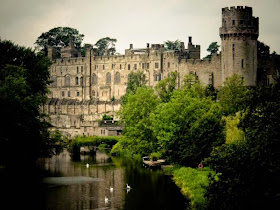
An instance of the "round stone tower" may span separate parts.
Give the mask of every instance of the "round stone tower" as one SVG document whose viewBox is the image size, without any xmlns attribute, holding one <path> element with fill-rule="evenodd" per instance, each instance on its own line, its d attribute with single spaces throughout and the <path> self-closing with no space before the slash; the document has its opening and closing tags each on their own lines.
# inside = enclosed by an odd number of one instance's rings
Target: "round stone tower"
<svg viewBox="0 0 280 210">
<path fill-rule="evenodd" d="M 250 7 L 236 6 L 238 7 L 224 8 L 222 10 L 222 26 L 219 33 L 221 38 L 222 48 L 222 57 L 221 61 L 222 69 L 222 82 L 224 82 L 226 78 L 231 76 L 235 74 L 241 75 L 244 79 L 244 84 L 247 86 L 256 86 L 257 68 L 257 41 L 259 33 L 259 19 L 252 16 L 252 8 Z"/>
</svg>

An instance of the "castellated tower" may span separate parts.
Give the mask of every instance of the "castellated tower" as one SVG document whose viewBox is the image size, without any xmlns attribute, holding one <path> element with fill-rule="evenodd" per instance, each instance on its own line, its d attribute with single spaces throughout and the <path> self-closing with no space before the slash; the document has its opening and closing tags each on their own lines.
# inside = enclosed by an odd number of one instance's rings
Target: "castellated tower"
<svg viewBox="0 0 280 210">
<path fill-rule="evenodd" d="M 238 7 L 224 8 L 222 10 L 222 26 L 220 29 L 220 34 L 222 46 L 222 57 L 221 61 L 222 71 L 222 82 L 224 82 L 226 78 L 235 74 L 241 75 L 244 79 L 244 84 L 247 86 L 256 86 L 257 68 L 257 41 L 259 33 L 259 19 L 252 16 L 252 8 L 248 7 L 236 6 Z"/>
</svg>

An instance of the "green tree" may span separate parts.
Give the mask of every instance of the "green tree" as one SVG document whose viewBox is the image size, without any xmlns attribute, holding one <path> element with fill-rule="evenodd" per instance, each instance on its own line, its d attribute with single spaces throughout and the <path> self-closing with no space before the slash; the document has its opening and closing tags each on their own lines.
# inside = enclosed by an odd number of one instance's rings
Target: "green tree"
<svg viewBox="0 0 280 210">
<path fill-rule="evenodd" d="M 41 54 L 36 54 L 33 50 L 18 46 L 9 41 L 0 41 L 0 105 L 1 109 L 0 112 L 2 121 L 0 139 L 0 163 L 10 166 L 13 163 L 14 159 L 20 159 L 27 164 L 33 162 L 38 157 L 44 154 L 46 150 L 50 151 L 53 145 L 53 140 L 50 136 L 48 130 L 50 126 L 45 115 L 41 111 L 41 107 L 46 100 L 47 86 L 49 83 L 49 72 L 48 70 L 51 63 L 46 57 Z M 13 153 L 12 157 L 10 154 L 11 150 Z"/>
<path fill-rule="evenodd" d="M 220 46 L 216 43 L 218 42 L 212 42 L 207 49 L 207 50 L 210 54 L 205 57 L 206 58 L 210 58 L 211 60 L 212 54 L 213 54 L 217 53 L 219 49 Z"/>
<path fill-rule="evenodd" d="M 168 50 L 179 50 L 180 44 L 181 41 L 179 40 L 172 41 L 168 40 L 164 42 L 165 48 Z"/>
<path fill-rule="evenodd" d="M 168 77 L 162 80 L 155 86 L 155 90 L 157 94 L 163 103 L 164 102 L 168 102 L 170 99 L 172 94 L 176 87 L 177 72 L 172 72 L 170 77 Z"/>
<path fill-rule="evenodd" d="M 130 150 L 137 154 L 147 155 L 156 150 L 157 145 L 156 140 L 153 136 L 152 132 L 151 123 L 149 116 L 154 111 L 157 106 L 159 102 L 158 97 L 154 94 L 154 90 L 148 87 L 144 86 L 138 88 L 135 93 L 136 94 L 130 93 L 127 96 L 127 102 L 121 107 L 120 112 L 120 116 L 121 120 L 125 125 L 124 131 L 124 135 L 129 141 L 129 145 Z"/>
<path fill-rule="evenodd" d="M 251 92 L 249 88 L 244 86 L 244 82 L 241 76 L 236 74 L 235 73 L 232 77 L 228 77 L 221 88 L 220 89 L 217 97 L 226 116 L 227 115 L 235 115 L 236 112 L 241 111 L 246 109 L 247 103 L 250 99 L 251 95 Z"/>
<path fill-rule="evenodd" d="M 83 41 L 84 35 L 79 33 L 80 32 L 76 29 L 68 27 L 56 27 L 46 32 L 42 33 L 37 39 L 35 43 L 34 42 L 36 50 L 41 52 L 45 55 L 47 55 L 47 47 L 50 46 L 55 47 L 57 50 L 58 55 L 60 55 L 60 49 L 63 47 L 69 46 L 70 38 L 73 42 L 76 49 L 80 50 L 82 41 Z"/>
<path fill-rule="evenodd" d="M 115 44 L 117 41 L 117 39 L 108 37 L 104 37 L 106 38 L 102 38 L 97 41 L 94 46 L 97 47 L 97 53 L 99 56 L 114 55 L 116 53 Z"/>
<path fill-rule="evenodd" d="M 198 163 L 210 154 L 212 147 L 220 144 L 222 133 L 222 127 L 220 126 L 221 114 L 219 111 L 219 106 L 212 99 L 200 95 L 200 93 L 194 94 L 195 90 L 185 89 L 175 90 L 169 102 L 160 104 L 151 116 L 152 120 L 152 126 L 154 134 L 158 140 L 159 148 L 161 152 L 167 155 L 171 161 L 188 166 L 192 166 L 196 167 Z"/>
</svg>

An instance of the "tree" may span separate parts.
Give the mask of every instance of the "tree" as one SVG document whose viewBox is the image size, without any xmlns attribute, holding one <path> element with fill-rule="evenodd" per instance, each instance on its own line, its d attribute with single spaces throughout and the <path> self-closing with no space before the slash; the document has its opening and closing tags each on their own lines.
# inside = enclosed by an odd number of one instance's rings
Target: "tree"
<svg viewBox="0 0 280 210">
<path fill-rule="evenodd" d="M 217 53 L 219 49 L 220 46 L 216 43 L 218 42 L 212 42 L 209 46 L 207 50 L 210 54 L 205 57 L 206 58 L 210 58 L 211 60 L 212 54 L 213 54 Z"/>
<path fill-rule="evenodd" d="M 151 126 L 151 122 L 149 116 L 154 111 L 157 106 L 159 102 L 158 97 L 154 94 L 154 90 L 148 87 L 144 86 L 138 88 L 135 93 L 130 92 L 127 96 L 127 100 L 125 104 L 121 107 L 120 114 L 121 121 L 125 123 L 125 127 L 123 132 L 125 137 L 129 140 L 128 146 L 134 153 L 143 155 L 147 155 L 156 150 L 156 140 L 153 136 Z"/>
<path fill-rule="evenodd" d="M 170 102 L 165 103 L 161 103 L 151 115 L 153 132 L 158 140 L 159 148 L 160 151 L 168 156 L 171 161 L 177 163 L 188 166 L 192 166 L 196 167 L 198 163 L 210 154 L 212 147 L 221 144 L 222 128 L 220 125 L 221 115 L 218 104 L 211 99 L 201 95 L 200 93 L 194 94 L 195 90 L 185 89 L 181 89 L 173 92 Z"/>
<path fill-rule="evenodd" d="M 48 122 L 45 115 L 41 111 L 41 107 L 45 101 L 48 90 L 47 86 L 49 83 L 49 72 L 50 60 L 41 54 L 36 54 L 33 50 L 15 45 L 9 41 L 0 41 L 0 113 L 2 121 L 0 139 L 0 162 L 5 165 L 9 166 L 13 163 L 14 159 L 20 159 L 27 164 L 32 163 L 40 156 L 47 153 L 45 151 L 51 151 L 55 143 L 48 130 L 51 125 Z M 9 155 L 12 150 L 13 155 Z"/>
<path fill-rule="evenodd" d="M 60 55 L 60 49 L 63 47 L 69 46 L 70 40 L 71 38 L 73 42 L 76 49 L 80 50 L 82 41 L 83 41 L 84 35 L 79 33 L 80 32 L 76 29 L 68 27 L 57 27 L 52 29 L 47 32 L 42 33 L 37 39 L 35 43 L 35 48 L 36 50 L 41 52 L 45 55 L 47 55 L 47 47 L 50 46 L 55 47 L 57 51 L 58 55 Z"/>
<path fill-rule="evenodd" d="M 99 56 L 110 55 L 114 55 L 116 51 L 115 46 L 116 41 L 117 43 L 117 39 L 112 38 L 108 37 L 104 37 L 106 38 L 102 38 L 97 41 L 94 46 L 98 47 L 97 48 L 97 53 Z"/>
<path fill-rule="evenodd" d="M 179 40 L 172 41 L 168 40 L 164 42 L 165 46 L 166 49 L 169 50 L 179 50 L 180 44 L 181 41 Z"/>
<path fill-rule="evenodd" d="M 170 77 L 168 77 L 162 80 L 155 86 L 155 90 L 157 94 L 163 103 L 164 102 L 168 102 L 170 99 L 172 94 L 176 87 L 177 72 L 172 72 Z"/>
<path fill-rule="evenodd" d="M 236 74 L 235 73 L 232 77 L 228 77 L 221 88 L 220 89 L 217 97 L 226 116 L 227 115 L 235 115 L 236 112 L 241 111 L 246 109 L 247 103 L 250 99 L 251 95 L 251 92 L 249 88 L 244 86 L 244 82 L 241 76 Z"/>
</svg>

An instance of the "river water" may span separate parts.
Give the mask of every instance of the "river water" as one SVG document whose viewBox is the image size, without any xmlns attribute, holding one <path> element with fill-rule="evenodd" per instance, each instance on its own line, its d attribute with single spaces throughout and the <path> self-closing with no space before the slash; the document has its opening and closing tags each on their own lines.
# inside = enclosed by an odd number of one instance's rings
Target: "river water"
<svg viewBox="0 0 280 210">
<path fill-rule="evenodd" d="M 2 186 L 0 190 L 2 196 L 0 202 L 8 207 L 2 209 L 30 209 L 63 210 L 108 209 L 129 210 L 145 210 L 150 209 L 157 210 L 183 210 L 187 209 L 187 200 L 182 195 L 179 188 L 175 184 L 169 176 L 163 174 L 161 170 L 152 170 L 143 168 L 140 163 L 127 159 L 112 157 L 101 151 L 97 151 L 96 156 L 82 155 L 74 160 L 66 150 L 60 154 L 49 158 L 41 159 L 38 163 L 38 169 L 31 174 L 21 169 L 20 171 L 14 170 L 13 175 L 0 176 Z M 130 190 L 126 189 L 126 183 L 130 186 Z M 114 191 L 109 191 L 111 186 Z M 85 166 L 88 162 L 89 166 Z"/>
</svg>

